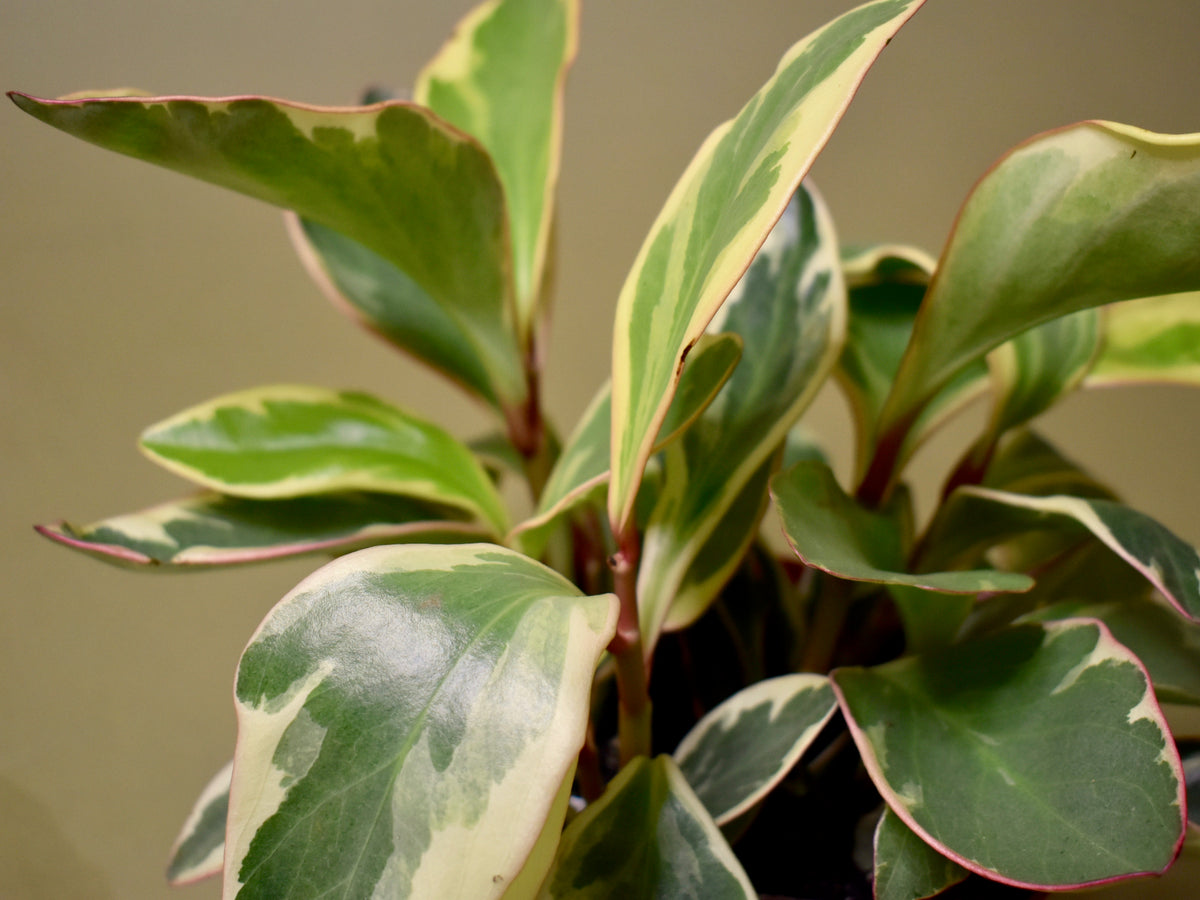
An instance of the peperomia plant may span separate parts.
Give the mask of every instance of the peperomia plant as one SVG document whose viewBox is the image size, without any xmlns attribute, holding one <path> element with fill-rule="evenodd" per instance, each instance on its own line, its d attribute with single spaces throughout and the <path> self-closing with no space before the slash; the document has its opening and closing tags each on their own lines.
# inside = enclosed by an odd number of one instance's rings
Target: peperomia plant
<svg viewBox="0 0 1200 900">
<path fill-rule="evenodd" d="M 10 94 L 24 111 L 77 137 L 280 205 L 305 267 L 334 303 L 367 329 L 449 378 L 487 409 L 493 429 L 469 445 L 432 423 L 366 394 L 286 384 L 221 396 L 148 428 L 140 442 L 147 456 L 200 488 L 184 499 L 84 526 L 43 526 L 45 536 L 119 566 L 187 570 L 309 553 L 337 556 L 286 595 L 253 634 L 236 673 L 237 745 L 184 824 L 169 869 L 176 884 L 222 873 L 225 897 L 644 897 L 864 896 L 890 900 L 1065 890 L 1165 871 L 1187 833 L 1185 757 L 1196 752 L 1171 731 L 1158 702 L 1200 705 L 1200 555 L 1152 519 L 1129 508 L 1030 428 L 1037 416 L 1076 388 L 1117 382 L 1200 381 L 1193 342 L 1200 314 L 1200 135 L 1158 135 L 1117 123 L 1085 122 L 1032 138 L 999 160 L 968 196 L 940 259 L 904 245 L 841 246 L 819 194 L 803 179 L 873 61 L 923 0 L 873 0 L 797 43 L 742 111 L 705 140 L 652 226 L 618 299 L 611 377 L 564 440 L 546 419 L 540 393 L 565 76 L 577 44 L 578 0 L 491 0 L 472 12 L 419 78 L 412 97 L 332 110 L 252 96 L 214 99 L 91 93 L 53 100 Z M 939 425 L 985 394 L 992 412 L 926 521 L 917 521 L 903 474 L 914 452 Z M 831 376 L 845 391 L 856 423 L 857 457 L 844 485 L 799 419 Z M 516 522 L 500 491 L 502 481 L 526 484 L 534 510 Z"/>
</svg>

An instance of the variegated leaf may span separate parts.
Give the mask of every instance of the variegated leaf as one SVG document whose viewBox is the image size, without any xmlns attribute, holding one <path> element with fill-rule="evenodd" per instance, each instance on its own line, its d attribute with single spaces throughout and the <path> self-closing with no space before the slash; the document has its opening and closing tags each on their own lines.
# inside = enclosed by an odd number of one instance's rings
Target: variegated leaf
<svg viewBox="0 0 1200 900">
<path fill-rule="evenodd" d="M 672 755 L 689 784 L 719 826 L 730 822 L 762 800 L 790 771 L 835 712 L 836 702 L 827 678 L 813 674 L 791 674 L 758 682 L 738 692 L 705 715 L 687 734 Z"/>
<path fill-rule="evenodd" d="M 700 560 L 708 577 L 691 579 L 686 615 L 676 614 L 684 624 L 700 617 L 755 535 L 766 500 L 766 464 L 820 388 L 840 353 L 845 328 L 846 300 L 832 222 L 818 194 L 802 185 L 746 272 L 707 328 L 711 333 L 732 332 L 741 336 L 748 350 L 733 375 L 692 426 L 665 450 L 663 487 L 644 533 L 637 589 L 643 645 L 652 649 L 693 564 Z M 724 532 L 718 544 L 708 542 L 718 527 Z M 743 497 L 750 483 L 757 483 L 758 494 Z M 747 515 L 728 516 L 736 505 Z"/>
<path fill-rule="evenodd" d="M 1115 305 L 1105 309 L 1103 348 L 1095 365 L 1084 383 L 1090 386 L 1145 383 L 1178 383 L 1192 386 L 1200 385 L 1200 291 L 1146 298 Z"/>
<path fill-rule="evenodd" d="M 989 353 L 987 359 L 994 395 L 993 409 L 987 426 L 951 476 L 950 484 L 979 483 L 1002 437 L 1009 430 L 1025 424 L 1048 409 L 1080 384 L 1096 360 L 1101 340 L 1100 313 L 1094 309 L 1085 309 L 1050 321 L 1021 334 Z"/>
<path fill-rule="evenodd" d="M 505 532 L 507 515 L 493 484 L 469 450 L 445 431 L 365 394 L 302 386 L 269 386 L 226 395 L 192 408 L 149 428 L 141 437 L 141 448 L 155 461 L 184 478 L 229 495 L 259 499 L 276 499 L 351 491 L 392 493 L 464 509 L 483 519 L 497 536 Z"/>
<path fill-rule="evenodd" d="M 885 806 L 874 834 L 874 900 L 925 900 L 964 880 L 969 872 L 932 848 L 909 828 L 890 808 Z"/>
<path fill-rule="evenodd" d="M 65 522 L 36 528 L 43 536 L 111 564 L 141 568 L 170 567 L 178 569 L 248 563 L 309 553 L 341 553 L 374 544 L 462 542 L 487 538 L 487 528 L 462 516 L 458 511 L 395 495 L 348 493 L 275 500 L 252 500 L 208 492 L 134 513 L 110 518 L 77 528 Z"/>
<path fill-rule="evenodd" d="M 499 898 L 521 874 L 532 852 L 544 866 L 548 819 L 565 811 L 563 784 L 570 776 L 584 738 L 594 666 L 615 629 L 616 601 L 612 596 L 584 597 L 565 579 L 530 559 L 493 545 L 373 547 L 336 560 L 305 580 L 270 613 L 244 652 L 235 683 L 239 730 L 230 800 L 225 897 L 276 898 L 301 889 L 308 895 Z M 540 873 L 524 874 L 525 883 L 538 884 Z"/>
<path fill-rule="evenodd" d="M 1006 340 L 1030 328 L 1072 312 L 1118 301 L 1200 289 L 1200 259 L 1195 252 L 1200 230 L 1200 135 L 1161 135 L 1114 123 L 1086 122 L 1033 138 L 1008 154 L 976 186 L 960 214 L 916 322 L 913 336 L 881 418 L 878 448 L 865 479 L 866 495 L 882 496 L 897 473 L 896 462 L 906 434 L 926 403 L 963 368 Z"/>
<path fill-rule="evenodd" d="M 1065 517 L 1083 527 L 1136 569 L 1183 614 L 1194 619 L 1200 618 L 1200 553 L 1149 516 L 1113 501 L 1065 496 L 1034 497 L 979 487 L 966 487 L 961 489 L 965 494 L 1015 510 L 1023 516 L 1030 528 L 1049 517 Z"/>
<path fill-rule="evenodd" d="M 935 849 L 966 868 L 1003 882 L 1038 890 L 1080 887 L 1167 869 L 1176 856 L 1184 835 L 1183 785 L 1178 753 L 1145 674 L 1135 657 L 1094 620 L 1069 620 L 1044 626 L 1018 626 L 926 656 L 908 657 L 872 669 L 842 668 L 831 675 L 839 701 L 868 771 L 889 805 L 908 826 Z"/>
<path fill-rule="evenodd" d="M 805 564 L 848 580 L 907 585 L 947 593 L 967 593 L 1028 590 L 1034 582 L 1024 574 L 991 570 L 947 571 L 916 573 L 908 572 L 900 528 L 895 515 L 865 509 L 844 493 L 827 466 L 814 462 L 802 462 L 773 477 L 770 491 L 782 518 L 785 534 L 794 551 Z"/>
<path fill-rule="evenodd" d="M 439 302 L 395 264 L 368 247 L 328 227 L 290 213 L 284 217 L 294 247 L 306 270 L 331 303 L 365 328 L 494 406 L 499 404 L 485 361 L 488 351 L 464 310 Z"/>
<path fill-rule="evenodd" d="M 1147 668 L 1159 702 L 1193 705 L 1200 705 L 1200 625 L 1182 618 L 1164 603 L 1151 598 L 1125 597 L 1104 601 L 1098 592 L 1090 597 L 1056 604 L 1037 611 L 1023 620 L 1041 622 L 1080 617 L 1093 618 L 1103 621 L 1117 640 L 1132 651 Z"/>
<path fill-rule="evenodd" d="M 490 0 L 471 11 L 435 59 L 420 73 L 413 98 L 456 127 L 478 139 L 491 156 L 504 189 L 512 235 L 518 329 L 524 340 L 530 337 L 543 284 L 553 213 L 553 196 L 559 170 L 562 133 L 562 95 L 566 72 L 576 52 L 579 10 L 578 0 Z"/>
<path fill-rule="evenodd" d="M 534 515 L 513 530 L 528 555 L 539 556 L 545 540 L 556 520 L 608 481 L 610 456 L 611 400 L 610 386 L 606 384 L 587 407 L 550 474 Z M 664 422 L 656 450 L 676 440 L 696 419 L 714 398 L 730 376 L 741 357 L 742 338 L 735 334 L 703 335 L 688 357 L 672 405 Z"/>
<path fill-rule="evenodd" d="M 610 783 L 601 798 L 589 805 L 565 830 L 555 863 L 543 884 L 539 900 L 611 900 L 618 897 L 645 900 L 754 900 L 758 897 L 728 843 L 671 758 L 665 755 L 652 759 L 637 757 L 624 767 Z"/>
<path fill-rule="evenodd" d="M 876 0 L 847 13 L 795 45 L 783 59 L 772 77 L 734 119 L 718 127 L 705 141 L 672 192 L 647 237 L 619 296 L 613 354 L 613 473 L 609 496 L 609 516 L 615 531 L 621 531 L 632 515 L 640 477 L 668 408 L 683 358 L 743 273 L 834 127 L 870 65 L 892 36 L 920 5 L 921 0 Z"/>
<path fill-rule="evenodd" d="M 527 388 L 515 327 L 510 244 L 503 188 L 489 154 L 473 139 L 422 107 L 393 101 L 360 108 L 320 108 L 261 97 L 208 98 L 168 96 L 41 99 L 15 93 L 9 95 L 26 112 L 81 139 L 272 203 L 345 235 L 389 261 L 468 332 L 491 392 L 508 408 L 524 402 Z"/>
<path fill-rule="evenodd" d="M 167 870 L 167 880 L 173 886 L 187 885 L 220 874 L 223 868 L 226 824 L 233 765 L 231 761 L 212 777 L 195 803 L 172 847 Z"/>
</svg>

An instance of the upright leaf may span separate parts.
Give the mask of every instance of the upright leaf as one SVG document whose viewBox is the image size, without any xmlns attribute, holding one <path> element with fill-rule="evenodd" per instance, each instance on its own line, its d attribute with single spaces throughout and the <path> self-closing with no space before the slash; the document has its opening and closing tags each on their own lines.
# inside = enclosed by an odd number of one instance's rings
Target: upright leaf
<svg viewBox="0 0 1200 900">
<path fill-rule="evenodd" d="M 783 58 L 775 73 L 733 120 L 718 127 L 705 141 L 670 195 L 644 243 L 618 299 L 613 356 L 613 478 L 609 494 L 609 518 L 619 532 L 631 517 L 639 480 L 671 398 L 683 358 L 741 276 L 831 132 L 869 66 L 897 30 L 921 4 L 921 0 L 876 0 L 844 15 L 794 46 Z"/>
<path fill-rule="evenodd" d="M 502 897 L 544 835 L 563 783 L 573 770 L 583 740 L 594 666 L 615 629 L 615 597 L 582 597 L 569 582 L 534 561 L 490 544 L 449 547 L 376 547 L 343 557 L 306 579 L 270 613 L 242 655 L 235 689 L 239 726 L 226 846 L 225 897 L 273 899 L 300 891 L 307 895 L 494 898 Z"/>
<path fill-rule="evenodd" d="M 553 216 L 553 196 L 559 170 L 562 133 L 562 97 L 566 71 L 576 52 L 579 10 L 577 0 L 491 0 L 474 9 L 459 25 L 454 37 L 419 75 L 413 99 L 480 141 L 493 160 L 504 191 L 512 237 L 518 330 L 523 340 L 529 340 L 543 284 Z"/>
<path fill-rule="evenodd" d="M 739 283 L 708 326 L 709 334 L 727 331 L 740 335 L 748 350 L 727 383 L 691 427 L 665 450 L 663 488 L 645 529 L 637 589 L 645 647 L 652 647 L 693 564 L 703 557 L 705 593 L 690 590 L 684 624 L 700 616 L 753 539 L 766 498 L 766 480 L 771 473 L 762 469 L 817 393 L 840 352 L 845 327 L 846 301 L 832 223 L 819 196 L 802 185 Z M 746 513 L 736 517 L 736 531 L 728 514 L 737 507 Z M 755 494 L 742 496 L 751 482 L 758 483 Z M 721 542 L 705 546 L 720 527 Z"/>
<path fill-rule="evenodd" d="M 117 97 L 46 100 L 12 92 L 11 97 L 24 111 L 66 132 L 96 144 L 267 201 L 351 238 L 394 265 L 436 304 L 451 312 L 470 336 L 493 394 L 508 408 L 524 402 L 527 390 L 515 328 L 510 248 L 503 189 L 492 161 L 479 143 L 422 107 L 394 101 L 356 109 L 312 107 L 263 97 L 210 98 L 188 97 Z"/>
<path fill-rule="evenodd" d="M 140 445 L 152 459 L 184 478 L 229 495 L 260 499 L 277 499 L 349 491 L 393 493 L 464 509 L 480 517 L 500 536 L 506 528 L 506 513 L 496 490 L 470 451 L 442 429 L 409 415 L 370 396 L 302 386 L 271 386 L 226 395 L 184 411 L 146 430 Z"/>
<path fill-rule="evenodd" d="M 565 830 L 556 862 L 542 886 L 539 900 L 610 900 L 617 897 L 633 900 L 754 900 L 758 897 L 729 845 L 672 760 L 664 755 L 652 760 L 645 757 L 634 758 L 610 783 L 601 798 L 588 806 Z"/>
<path fill-rule="evenodd" d="M 997 880 L 1034 889 L 1066 889 L 1165 870 L 1175 858 L 1184 837 L 1183 786 L 1178 754 L 1145 674 L 1135 657 L 1094 620 L 1070 620 L 1046 626 L 1019 626 L 927 656 L 905 658 L 873 669 L 841 668 L 831 675 L 843 711 L 870 775 L 893 811 L 928 844 L 964 867 Z"/>
<path fill-rule="evenodd" d="M 211 778 L 202 791 L 183 825 L 171 851 L 167 872 L 168 882 L 173 886 L 189 884 L 220 874 L 223 868 L 225 832 L 229 801 L 229 794 L 233 763 L 229 762 Z"/>
<path fill-rule="evenodd" d="M 1200 214 L 1200 135 L 1161 135 L 1114 123 L 1086 122 L 1033 138 L 1007 155 L 978 184 L 963 207 L 916 322 L 913 337 L 882 416 L 879 447 L 867 477 L 870 494 L 879 495 L 895 474 L 895 463 L 906 432 L 925 405 L 957 372 L 999 344 L 1034 326 L 1069 313 L 1122 300 L 1200 289 Z"/>
</svg>

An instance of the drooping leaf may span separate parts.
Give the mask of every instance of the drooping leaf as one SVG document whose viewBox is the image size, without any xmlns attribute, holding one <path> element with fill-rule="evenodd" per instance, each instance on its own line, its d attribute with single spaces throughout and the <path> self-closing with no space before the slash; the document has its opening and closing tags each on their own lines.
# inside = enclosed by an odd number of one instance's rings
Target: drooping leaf
<svg viewBox="0 0 1200 900">
<path fill-rule="evenodd" d="M 835 712 L 836 702 L 826 677 L 807 673 L 781 676 L 756 683 L 738 692 L 704 716 L 687 734 L 672 755 L 689 784 L 719 826 L 732 821 L 764 797 L 790 771 Z"/>
<path fill-rule="evenodd" d="M 1143 383 L 1176 383 L 1194 386 L 1200 384 L 1200 291 L 1180 294 L 1145 298 L 1115 305 L 1105 309 L 1104 338 L 1102 352 L 1085 382 L 1089 386 Z"/>
<path fill-rule="evenodd" d="M 1009 508 L 1030 527 L 1036 527 L 1048 517 L 1065 517 L 1088 531 L 1137 570 L 1183 614 L 1194 619 L 1200 618 L 1200 553 L 1150 517 L 1114 501 L 1064 496 L 1033 497 L 980 487 L 963 487 L 964 494 Z"/>
<path fill-rule="evenodd" d="M 347 493 L 274 500 L 253 500 L 206 492 L 195 496 L 77 528 L 65 522 L 36 528 L 43 536 L 101 560 L 121 566 L 182 569 L 256 562 L 307 553 L 341 553 L 373 544 L 461 542 L 486 538 L 488 529 L 453 510 L 399 496 L 358 493 Z"/>
<path fill-rule="evenodd" d="M 577 816 L 565 830 L 555 863 L 542 886 L 540 900 L 610 900 L 617 897 L 644 900 L 726 900 L 754 900 L 758 897 L 730 847 L 670 756 L 638 757 L 625 766 L 609 784 L 604 794 Z"/>
<path fill-rule="evenodd" d="M 453 37 L 419 75 L 413 98 L 479 141 L 492 157 L 505 194 L 512 237 L 518 330 L 524 340 L 529 338 L 543 281 L 553 214 L 553 196 L 559 171 L 562 130 L 562 95 L 566 72 L 576 52 L 579 11 L 577 0 L 494 0 L 476 7 L 458 26 Z"/>
<path fill-rule="evenodd" d="M 1159 702 L 1193 705 L 1200 705 L 1200 625 L 1184 619 L 1163 603 L 1147 597 L 1132 596 L 1102 599 L 1105 595 L 1097 592 L 1090 598 L 1074 598 L 1039 610 L 1023 619 L 1029 621 L 1054 621 L 1066 618 L 1094 618 L 1104 622 L 1117 640 L 1132 651 L 1147 668 Z"/>
<path fill-rule="evenodd" d="M 613 354 L 613 478 L 609 494 L 609 518 L 619 533 L 632 515 L 640 478 L 679 377 L 679 364 L 748 265 L 831 132 L 869 66 L 897 30 L 920 7 L 920 0 L 879 0 L 852 10 L 795 45 L 784 57 L 772 77 L 733 120 L 718 127 L 704 142 L 671 194 L 646 239 L 619 296 Z"/>
<path fill-rule="evenodd" d="M 184 478 L 229 495 L 258 499 L 277 499 L 352 491 L 392 493 L 464 509 L 482 518 L 498 536 L 505 532 L 506 513 L 496 490 L 470 451 L 445 431 L 365 394 L 302 386 L 269 386 L 226 395 L 189 409 L 149 428 L 141 437 L 141 448 L 155 461 Z"/>
<path fill-rule="evenodd" d="M 171 850 L 167 871 L 167 880 L 173 886 L 187 885 L 220 874 L 223 868 L 226 820 L 229 802 L 229 792 L 233 765 L 232 760 L 212 777 L 199 796 L 181 829 Z"/>
<path fill-rule="evenodd" d="M 802 184 L 746 272 L 708 326 L 709 333 L 731 332 L 740 335 L 748 349 L 733 375 L 693 425 L 665 450 L 663 488 L 644 532 L 637 590 L 644 646 L 652 648 L 691 569 L 701 558 L 707 577 L 691 579 L 685 623 L 700 616 L 755 536 L 766 499 L 766 464 L 820 388 L 840 352 L 845 327 L 846 301 L 832 223 L 818 194 Z M 752 482 L 758 484 L 757 493 L 743 496 Z M 720 542 L 709 543 L 718 528 L 723 532 Z M 731 518 L 735 505 L 743 514 Z"/>
<path fill-rule="evenodd" d="M 230 802 L 225 897 L 277 898 L 295 890 L 352 897 L 501 897 L 542 837 L 583 741 L 594 667 L 615 628 L 615 597 L 582 597 L 571 583 L 526 557 L 492 545 L 374 547 L 340 558 L 306 579 L 270 613 L 242 655 L 236 685 L 239 732 Z"/>
<path fill-rule="evenodd" d="M 907 571 L 900 526 L 895 515 L 865 509 L 844 493 L 827 466 L 814 462 L 802 462 L 775 476 L 771 483 L 771 493 L 782 519 L 785 534 L 794 551 L 805 564 L 848 580 L 907 585 L 948 593 L 975 593 L 983 591 L 1023 591 L 1032 586 L 1032 579 L 1022 574 L 991 570 L 947 571 L 916 573 Z"/>
<path fill-rule="evenodd" d="M 527 390 L 515 328 L 510 243 L 502 185 L 489 155 L 476 141 L 422 107 L 396 101 L 356 108 L 321 108 L 260 97 L 119 97 L 48 100 L 12 93 L 16 105 L 46 123 L 97 145 L 265 200 L 351 238 L 393 264 L 434 303 L 448 311 L 469 334 L 490 389 L 506 408 L 523 403 Z"/>
<path fill-rule="evenodd" d="M 936 895 L 965 879 L 969 873 L 965 869 L 932 848 L 909 828 L 890 808 L 885 806 L 874 834 L 874 900 L 923 900 Z"/>
<path fill-rule="evenodd" d="M 285 219 L 294 248 L 310 276 L 334 306 L 368 330 L 495 406 L 500 402 L 484 362 L 487 351 L 469 320 L 458 308 L 440 303 L 392 262 L 362 244 L 324 225 L 290 214 Z"/>
<path fill-rule="evenodd" d="M 958 372 L 990 350 L 1027 329 L 1069 313 L 1122 300 L 1200 289 L 1200 259 L 1195 252 L 1200 230 L 1200 135 L 1161 135 L 1114 123 L 1086 122 L 1038 136 L 1014 149 L 980 181 L 963 207 L 916 322 L 915 332 L 882 415 L 878 450 L 866 476 L 870 494 L 881 495 L 896 471 L 895 463 L 907 431 L 925 404 Z"/>
<path fill-rule="evenodd" d="M 1167 869 L 1176 856 L 1184 834 L 1183 790 L 1178 754 L 1144 672 L 1134 656 L 1094 620 L 1069 620 L 1044 626 L 1018 626 L 926 656 L 908 657 L 872 669 L 842 668 L 831 675 L 843 711 L 872 779 L 896 814 L 927 843 L 962 866 L 995 879 L 1035 889 L 1066 889 Z"/>
<path fill-rule="evenodd" d="M 529 554 L 537 557 L 552 523 L 608 481 L 609 474 L 611 422 L 611 387 L 606 383 L 587 407 L 549 477 L 534 515 L 514 529 Z M 672 405 L 664 422 L 656 449 L 660 449 L 678 438 L 712 401 L 733 372 L 741 357 L 743 341 L 737 334 L 703 335 L 688 357 Z"/>
</svg>

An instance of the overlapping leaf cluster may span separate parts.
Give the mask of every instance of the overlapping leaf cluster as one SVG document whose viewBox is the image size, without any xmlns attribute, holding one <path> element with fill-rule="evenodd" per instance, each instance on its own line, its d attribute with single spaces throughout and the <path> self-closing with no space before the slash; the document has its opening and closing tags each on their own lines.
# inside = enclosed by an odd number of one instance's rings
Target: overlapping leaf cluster
<svg viewBox="0 0 1200 900">
<path fill-rule="evenodd" d="M 1095 384 L 1198 380 L 1194 336 L 1200 308 L 1200 135 L 1169 136 L 1093 121 L 1035 137 L 999 160 L 968 197 L 940 260 L 906 246 L 841 247 L 822 198 L 803 178 L 872 62 L 922 0 L 873 0 L 797 43 L 743 110 L 704 141 L 648 235 L 617 302 L 612 376 L 560 448 L 540 404 L 539 340 L 548 303 L 564 77 L 576 50 L 577 0 L 491 0 L 473 11 L 419 78 L 413 100 L 329 110 L 258 97 L 11 96 L 23 110 L 73 135 L 284 207 L 299 255 L 323 291 L 355 321 L 455 382 L 489 409 L 501 433 L 469 446 L 435 425 L 370 395 L 305 386 L 266 386 L 214 399 L 149 428 L 140 442 L 145 453 L 201 490 L 180 500 L 85 526 L 43 526 L 47 537 L 110 562 L 162 570 L 239 563 L 307 552 L 337 555 L 276 605 L 249 643 L 236 676 L 239 736 L 233 762 L 208 785 L 177 841 L 169 876 L 177 884 L 223 872 L 226 897 L 750 897 L 872 878 L 877 898 L 916 900 L 978 877 L 1039 892 L 1099 884 L 1167 869 L 1186 836 L 1184 767 L 1159 701 L 1200 706 L 1200 554 L 1153 520 L 1130 508 L 1038 435 L 1030 423 L 1070 391 Z M 904 466 L 938 424 L 986 394 L 993 414 L 951 473 L 930 522 L 915 523 Z M 856 418 L 857 458 L 846 486 L 798 421 L 828 379 L 841 385 Z M 525 479 L 537 508 L 525 522 L 510 521 L 496 478 Z M 761 526 L 772 502 L 792 553 L 779 556 Z M 867 872 L 854 870 L 856 831 L 875 829 Z"/>
</svg>

